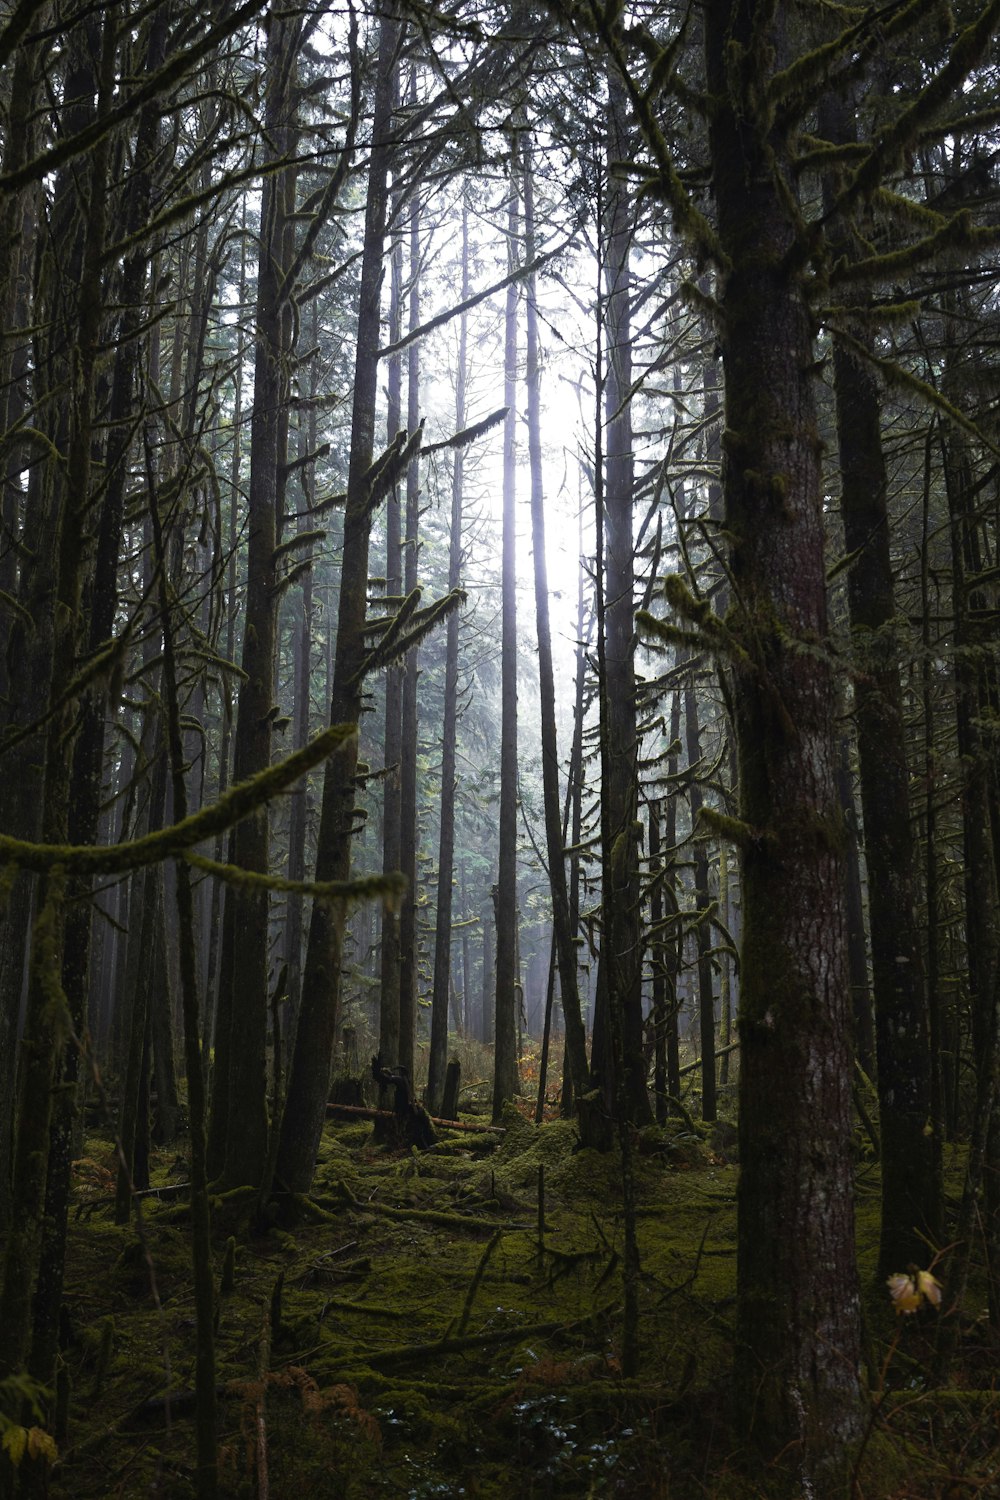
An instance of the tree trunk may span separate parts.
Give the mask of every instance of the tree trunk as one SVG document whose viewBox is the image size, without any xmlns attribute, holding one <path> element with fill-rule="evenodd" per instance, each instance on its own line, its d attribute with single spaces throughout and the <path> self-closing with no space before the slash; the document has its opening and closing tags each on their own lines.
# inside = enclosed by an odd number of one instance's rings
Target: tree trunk
<svg viewBox="0 0 1000 1500">
<path fill-rule="evenodd" d="M 684 692 L 684 710 L 689 783 L 689 801 L 693 842 L 694 901 L 698 913 L 706 913 L 710 904 L 707 844 L 697 831 L 703 800 L 699 779 L 701 754 L 699 716 L 694 680 L 699 665 L 696 658 L 691 662 Z M 716 1075 L 715 1000 L 710 952 L 712 944 L 711 924 L 701 915 L 696 927 L 699 1030 L 700 1035 L 702 1092 L 701 1113 L 703 1121 L 713 1121 L 717 1118 Z"/>
<path fill-rule="evenodd" d="M 41 612 L 33 616 L 41 641 L 52 646 L 46 683 L 49 701 L 38 831 L 46 843 L 69 843 L 69 804 L 77 701 L 69 690 L 77 663 L 95 432 L 95 388 L 103 306 L 101 264 L 105 241 L 109 141 L 106 136 L 89 154 L 85 168 L 76 163 L 57 173 L 51 217 L 40 260 L 37 322 L 45 329 L 35 383 L 40 422 L 59 461 L 44 465 L 42 512 L 49 524 L 38 540 L 54 564 L 54 574 L 41 567 L 35 581 L 48 592 L 51 627 Z M 45 1330 L 57 1314 L 62 1286 L 62 1257 L 43 1250 L 43 1233 L 58 1235 L 67 1205 L 54 1194 L 45 1200 L 51 1124 L 55 1119 L 61 1142 L 68 1125 L 66 1112 L 54 1107 L 53 1090 L 71 1027 L 82 1032 L 83 995 L 66 996 L 60 982 L 65 924 L 65 883 L 59 871 L 40 881 L 21 1060 L 16 1141 L 13 1159 L 11 1231 L 7 1241 L 0 1298 L 0 1324 L 5 1330 L 0 1379 L 25 1361 L 32 1315 Z M 113 8 L 102 20 L 91 16 L 69 29 L 63 119 L 69 129 L 80 128 L 109 109 L 114 84 L 117 13 Z M 34 1338 L 32 1372 L 45 1378 L 49 1339 L 45 1331 Z M 18 787 L 20 797 L 31 796 L 31 781 Z M 32 604 L 43 605 L 42 597 L 27 595 Z"/>
<path fill-rule="evenodd" d="M 196 1492 L 199 1500 L 215 1500 L 217 1487 L 216 1392 L 214 1325 L 214 1288 L 211 1255 L 211 1230 L 207 1167 L 205 1063 L 197 982 L 193 898 L 190 866 L 182 859 L 177 860 L 174 885 L 178 920 L 179 962 L 190 1141 L 191 1246 L 196 1338 L 195 1346 L 196 1434 Z M 158 599 L 163 631 L 163 667 L 164 703 L 174 816 L 178 822 L 185 820 L 188 809 L 166 551 L 159 515 L 159 497 L 153 492 L 151 510 L 158 581 Z M 151 466 L 147 458 L 147 477 L 152 480 Z M 178 527 L 178 543 L 184 536 Z"/>
<path fill-rule="evenodd" d="M 971 465 L 965 435 L 955 429 L 945 442 L 945 476 L 951 536 L 953 607 L 955 611 L 955 709 L 957 746 L 962 778 L 962 821 L 965 887 L 965 948 L 972 1022 L 972 1042 L 978 1080 L 977 1101 L 988 1100 L 989 1118 L 974 1127 L 985 1131 L 983 1228 L 987 1254 L 989 1314 L 993 1328 L 1000 1327 L 1000 1112 L 1000 1093 L 996 1079 L 1000 1058 L 1000 879 L 996 841 L 1000 836 L 996 757 L 991 754 L 981 726 L 997 720 L 998 700 L 995 666 L 983 662 L 981 626 L 977 629 L 973 614 L 987 615 L 988 603 L 984 593 L 969 586 L 969 580 L 985 570 L 980 523 L 975 514 Z"/>
<path fill-rule="evenodd" d="M 868 1077 L 874 1080 L 876 1074 L 874 1018 L 870 985 L 860 861 L 860 846 L 848 739 L 841 738 L 837 772 L 840 804 L 846 830 L 846 900 L 849 952 L 848 956 L 852 1003 L 855 1051 L 858 1062 Z"/>
<path fill-rule="evenodd" d="M 292 302 L 283 283 L 290 252 L 288 226 L 294 210 L 295 168 L 286 166 L 263 175 L 256 317 L 256 354 L 251 425 L 247 570 L 241 682 L 234 739 L 234 782 L 249 779 L 270 765 L 277 624 L 277 579 L 275 551 L 287 452 L 288 359 L 294 341 Z M 224 938 L 233 944 L 226 970 L 232 989 L 229 1034 L 216 1034 L 216 1088 L 212 1108 L 223 1112 L 215 1130 L 225 1141 L 224 1182 L 230 1186 L 261 1183 L 267 1152 L 268 1129 L 266 1060 L 269 988 L 269 902 L 267 890 L 232 889 L 227 893 Z M 268 34 L 266 128 L 276 164 L 291 150 L 295 135 L 295 59 L 302 18 L 272 10 Z M 233 835 L 231 862 L 250 872 L 269 874 L 269 816 L 266 808 L 237 825 Z"/>
<path fill-rule="evenodd" d="M 825 1492 L 840 1482 L 865 1423 L 860 1378 L 860 1321 L 853 1224 L 850 1003 L 843 887 L 843 837 L 836 790 L 835 686 L 829 660 L 814 647 L 827 639 L 822 478 L 813 386 L 812 316 L 789 258 L 798 231 L 784 139 L 759 101 L 764 76 L 784 59 L 783 15 L 756 3 L 710 0 L 704 19 L 708 85 L 717 103 L 709 133 L 720 243 L 729 265 L 720 287 L 726 423 L 724 498 L 736 613 L 731 620 L 750 662 L 733 664 L 733 714 L 739 765 L 743 916 L 740 1023 L 740 1181 L 738 1190 L 737 1393 L 743 1419 L 761 1445 L 796 1465 L 803 1488 Z"/>
<path fill-rule="evenodd" d="M 121 1000 L 123 1007 L 124 1066 L 119 1091 L 119 1137 L 122 1157 L 118 1166 L 116 1194 L 116 1223 L 128 1223 L 132 1211 L 131 1190 L 134 1183 L 134 1144 L 140 1129 L 139 1112 L 143 1070 L 146 1065 L 146 1042 L 151 1004 L 160 1003 L 154 993 L 156 925 L 162 922 L 162 872 L 156 866 L 133 875 L 130 910 L 131 918 L 125 988 Z M 147 709 L 147 730 L 143 736 L 143 749 L 149 752 L 153 761 L 149 800 L 142 821 L 146 832 L 163 828 L 168 768 L 162 743 L 162 722 L 159 707 L 151 702 Z"/>
<path fill-rule="evenodd" d="M 294 680 L 293 731 L 295 749 L 302 748 L 309 738 L 312 661 L 313 568 L 309 567 L 304 573 L 294 634 L 293 664 Z M 318 391 L 318 365 L 315 357 L 310 361 L 308 395 L 308 415 L 304 421 L 300 413 L 298 432 L 298 469 L 304 502 L 299 519 L 299 533 L 310 530 L 309 510 L 314 503 L 314 460 L 319 440 L 316 403 Z M 287 965 L 287 1035 L 294 1038 L 301 990 L 301 978 L 304 898 L 300 893 L 289 893 L 286 911 L 285 958 Z M 290 798 L 288 845 L 288 879 L 299 881 L 306 879 L 306 831 L 311 803 L 308 778 L 304 778 Z M 319 344 L 319 311 L 314 299 L 309 338 L 313 349 Z M 297 553 L 303 561 L 312 560 L 312 543 Z"/>
<path fill-rule="evenodd" d="M 517 322 L 517 287 L 511 283 L 505 296 L 504 403 L 507 409 L 504 424 L 503 491 L 501 719 L 498 875 L 496 903 L 493 1120 L 499 1122 L 505 1105 L 518 1093 L 516 928 L 517 922 L 517 645 L 516 610 Z M 518 262 L 518 200 L 516 147 L 512 141 L 507 224 L 508 269 L 513 270 Z"/>
<path fill-rule="evenodd" d="M 598 501 L 601 545 L 598 645 L 600 663 L 602 915 L 598 1002 L 608 1006 L 604 1045 L 600 1046 L 597 1022 L 592 1060 L 610 1104 L 615 1092 L 614 1069 L 624 1067 L 624 1099 L 629 1119 L 636 1125 L 651 1123 L 652 1115 L 646 1084 L 641 1001 L 642 957 L 638 846 L 638 774 L 634 658 L 634 589 L 631 298 L 630 251 L 633 229 L 629 195 L 619 165 L 629 154 L 623 85 L 613 79 L 610 85 L 607 144 L 608 182 L 602 220 L 604 303 L 603 320 L 606 338 L 603 413 L 606 457 Z M 617 1029 L 620 1039 L 620 1060 L 612 1039 Z"/>
<path fill-rule="evenodd" d="M 575 938 L 571 920 L 565 863 L 565 843 L 560 800 L 554 678 L 549 612 L 542 467 L 540 394 L 541 378 L 535 274 L 528 277 L 526 304 L 528 433 L 531 492 L 531 513 L 540 703 L 543 794 L 546 847 L 561 1001 L 566 1025 L 566 1051 L 573 1089 L 578 1100 L 586 1092 L 588 1077 L 585 1031 L 580 1009 Z M 533 172 L 529 142 L 524 143 L 524 187 L 525 257 L 530 265 L 535 255 Z"/>
<path fill-rule="evenodd" d="M 399 978 L 399 1064 L 413 1080 L 418 978 L 417 882 L 418 811 L 417 806 L 418 702 L 419 654 L 416 645 L 407 652 L 403 668 L 402 691 L 400 778 L 400 869 L 408 885 L 401 904 L 399 928 L 400 953 Z M 409 599 L 418 588 L 420 473 L 419 453 L 414 455 L 407 470 L 403 568 L 404 594 Z M 418 197 L 415 193 L 410 202 L 409 225 L 409 332 L 416 330 L 420 321 L 420 217 Z M 407 416 L 409 433 L 416 432 L 420 419 L 420 343 L 416 340 L 409 345 L 407 365 Z M 410 89 L 411 107 L 416 103 L 416 68 L 411 71 Z"/>
<path fill-rule="evenodd" d="M 447 1064 L 447 1015 L 448 987 L 451 971 L 451 937 L 453 906 L 459 638 L 460 615 L 454 610 L 448 618 L 447 628 L 442 738 L 442 756 L 437 903 L 429 1065 L 426 1103 L 431 1116 L 439 1114 Z M 462 534 L 464 479 L 464 452 L 458 448 L 453 459 L 449 555 L 449 591 L 460 587 L 463 561 Z M 463 431 L 466 425 L 466 372 L 468 357 L 468 317 L 464 311 L 460 316 L 455 408 L 455 431 Z M 470 293 L 468 219 L 468 202 L 463 196 L 461 299 L 466 302 Z"/>
<path fill-rule="evenodd" d="M 882 1164 L 882 1212 L 878 1277 L 925 1259 L 927 1240 L 942 1242 L 940 1125 L 931 1115 L 931 1078 L 927 1006 L 915 902 L 915 852 L 911 828 L 908 769 L 900 671 L 892 628 L 896 615 L 887 503 L 887 479 L 881 444 L 880 405 L 874 373 L 835 338 L 833 356 L 845 553 L 852 558 L 847 585 L 854 663 L 853 677 L 871 941 Z M 821 131 L 835 143 L 857 138 L 842 103 L 827 94 L 820 109 Z M 847 231 L 840 237 L 840 250 L 849 254 Z"/>
<path fill-rule="evenodd" d="M 394 2 L 383 12 L 380 29 L 359 303 L 350 460 L 344 526 L 337 637 L 331 697 L 331 723 L 358 725 L 361 712 L 372 505 L 370 482 L 375 427 L 383 249 L 385 239 L 393 73 L 401 26 Z M 301 1008 L 290 1071 L 276 1175 L 292 1191 L 309 1191 L 323 1124 L 338 1017 L 345 920 L 344 908 L 313 902 L 303 976 Z M 316 880 L 347 880 L 350 870 L 358 747 L 355 735 L 333 752 L 325 764 L 316 869 Z"/>
<path fill-rule="evenodd" d="M 383 798 L 383 873 L 389 874 L 400 870 L 400 783 L 402 748 L 402 668 L 395 663 L 387 667 L 385 685 L 384 763 L 386 770 Z M 399 1065 L 400 925 L 397 908 L 385 906 L 381 915 L 380 989 L 379 1018 L 379 1054 L 386 1069 L 394 1072 Z M 403 601 L 402 588 L 401 516 L 397 486 L 393 486 L 386 503 L 386 611 L 400 607 Z M 398 233 L 393 236 L 390 257 L 389 343 L 397 343 L 402 333 L 402 242 Z M 387 445 L 393 444 L 402 425 L 402 354 L 400 350 L 389 357 L 387 376 Z M 380 1103 L 384 1108 L 389 1102 L 387 1086 L 380 1084 Z M 395 95 L 398 86 L 396 70 L 390 83 Z M 394 210 L 400 210 L 399 193 L 394 193 Z"/>
<path fill-rule="evenodd" d="M 651 928 L 650 957 L 652 976 L 652 1016 L 654 1031 L 654 1108 L 657 1124 L 665 1125 L 669 1112 L 667 1078 L 667 1026 L 668 1004 L 667 969 L 665 961 L 667 946 L 664 936 L 664 888 L 666 876 L 661 855 L 661 807 L 659 802 L 651 799 L 647 805 L 647 816 L 650 882 L 650 924 Z"/>
<path fill-rule="evenodd" d="M 39 630 L 26 629 L 26 621 L 14 614 L 0 658 L 0 729 L 14 723 L 30 724 L 42 715 L 48 678 L 47 646 L 51 635 L 45 623 L 50 601 L 40 597 L 41 613 L 32 608 L 25 582 L 33 575 L 47 589 L 54 564 L 45 546 L 35 551 L 31 508 L 26 508 L 23 532 L 21 522 L 23 451 L 12 441 L 0 464 L 0 589 L 28 607 Z M 29 328 L 32 316 L 31 281 L 37 214 L 35 189 L 6 195 L 0 212 L 0 403 L 4 435 L 14 434 L 28 407 L 31 352 Z M 0 915 L 0 1226 L 9 1221 L 19 1012 L 24 991 L 25 963 L 35 880 L 24 873 L 17 876 Z M 30 839 L 37 835 L 40 800 L 41 758 L 40 737 L 34 735 L 6 752 L 0 796 L 0 826 L 12 836 Z M 17 170 L 34 153 L 36 132 L 31 123 L 40 83 L 40 48 L 24 45 L 16 51 L 7 103 L 2 159 L 4 172 Z M 19 567 L 17 542 L 26 543 L 25 559 Z M 35 519 L 40 537 L 46 534 L 45 516 Z"/>
<path fill-rule="evenodd" d="M 678 919 L 668 941 L 665 961 L 668 993 L 668 1007 L 666 1037 L 666 1068 L 667 1092 L 671 1099 L 680 1101 L 680 1087 L 679 1012 L 680 1008 L 679 979 L 683 961 L 683 926 L 679 919 L 678 879 L 676 849 L 677 841 L 677 794 L 672 790 L 667 799 L 664 835 L 666 870 L 665 891 L 669 900 L 670 914 Z M 667 763 L 668 782 L 671 788 L 676 787 L 679 757 L 682 690 L 678 686 L 673 693 L 668 739 L 670 750 Z"/>
<path fill-rule="evenodd" d="M 117 575 L 121 546 L 126 484 L 127 453 L 140 349 L 138 330 L 146 311 L 147 252 L 141 249 L 125 259 L 119 295 L 121 311 L 112 378 L 103 498 L 98 521 L 93 566 L 87 589 L 89 611 L 87 650 L 94 655 L 108 647 L 113 635 L 118 598 Z M 66 1222 L 77 1115 L 78 1048 L 72 1041 L 64 1050 L 53 1108 L 46 1193 L 46 1226 L 38 1279 L 47 1294 L 36 1296 L 32 1366 L 39 1379 L 52 1380 L 56 1358 L 66 1244 Z M 106 715 L 116 709 L 103 683 L 82 693 L 73 754 L 68 816 L 69 841 L 80 846 L 97 842 L 102 799 Z M 69 999 L 76 1033 L 82 1035 L 86 1027 L 91 953 L 92 908 L 89 881 L 70 880 L 63 949 L 63 989 Z M 136 164 L 128 189 L 121 230 L 127 236 L 146 222 L 152 187 L 152 167 L 159 136 L 159 110 L 150 107 L 140 112 L 135 149 Z M 167 32 L 165 7 L 154 16 L 145 53 L 146 70 L 156 69 L 164 57 Z M 104 48 L 109 51 L 115 43 L 108 38 Z"/>
<path fill-rule="evenodd" d="M 234 384 L 233 436 L 228 492 L 229 500 L 229 559 L 226 578 L 226 630 L 224 654 L 227 662 L 235 660 L 237 605 L 237 559 L 238 517 L 242 452 L 242 397 L 246 342 L 241 328 L 237 338 Z M 206 999 L 206 1031 L 213 1047 L 217 1032 L 228 1042 L 231 1020 L 232 989 L 227 976 L 224 995 L 220 971 L 225 898 L 221 882 L 213 880 L 209 923 L 208 984 Z M 216 1108 L 216 1085 L 225 1090 L 229 1079 L 219 1067 L 217 1056 L 212 1073 L 212 1109 L 207 1150 L 210 1176 L 220 1174 L 225 1160 L 225 1108 Z M 221 674 L 222 729 L 219 753 L 218 792 L 221 797 L 230 784 L 231 745 L 233 721 L 232 690 L 228 676 Z M 247 298 L 247 241 L 246 206 L 244 201 L 240 242 L 239 303 L 245 305 Z M 221 862 L 225 845 L 224 834 L 218 834 L 214 849 L 214 858 Z"/>
</svg>

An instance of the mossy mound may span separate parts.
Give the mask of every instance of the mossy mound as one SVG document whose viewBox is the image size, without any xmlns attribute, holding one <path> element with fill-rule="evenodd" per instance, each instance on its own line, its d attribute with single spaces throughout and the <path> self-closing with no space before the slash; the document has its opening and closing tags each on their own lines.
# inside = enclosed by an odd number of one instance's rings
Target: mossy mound
<svg viewBox="0 0 1000 1500">
<path fill-rule="evenodd" d="M 603 1152 L 581 1147 L 579 1133 L 573 1120 L 556 1120 L 536 1126 L 511 1106 L 504 1114 L 505 1135 L 501 1146 L 488 1162 L 488 1174 L 482 1179 L 509 1194 L 533 1188 L 537 1182 L 539 1166 L 544 1168 L 546 1189 L 566 1197 L 596 1198 L 603 1202 L 619 1203 L 621 1194 L 621 1168 L 618 1150 Z M 714 1157 L 706 1140 L 681 1121 L 663 1126 L 651 1125 L 633 1135 L 635 1171 L 641 1197 L 656 1196 L 661 1190 L 663 1169 L 690 1170 L 711 1166 Z"/>
</svg>

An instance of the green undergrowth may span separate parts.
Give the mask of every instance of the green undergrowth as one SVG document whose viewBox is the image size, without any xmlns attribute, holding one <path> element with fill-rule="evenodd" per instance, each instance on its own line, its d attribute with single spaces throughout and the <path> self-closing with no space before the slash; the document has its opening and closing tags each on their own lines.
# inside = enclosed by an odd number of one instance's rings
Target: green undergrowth
<svg viewBox="0 0 1000 1500">
<path fill-rule="evenodd" d="M 221 1495 L 237 1500 L 259 1496 L 262 1432 L 272 1500 L 308 1493 L 317 1500 L 546 1497 L 707 1497 L 740 1500 L 781 1493 L 780 1477 L 743 1452 L 733 1429 L 729 1388 L 735 1301 L 735 1167 L 712 1149 L 712 1137 L 686 1125 L 643 1132 L 634 1142 L 641 1281 L 641 1366 L 636 1378 L 624 1380 L 620 1365 L 623 1231 L 618 1157 L 579 1150 L 574 1125 L 560 1120 L 536 1127 L 511 1110 L 499 1146 L 485 1156 L 483 1138 L 454 1138 L 422 1156 L 376 1149 L 367 1123 L 329 1126 L 309 1202 L 275 1201 L 268 1226 L 256 1219 L 252 1195 L 229 1195 L 214 1206 L 216 1288 L 229 1256 L 232 1291 L 217 1298 Z M 95 1138 L 78 1170 L 69 1259 L 64 1359 L 70 1382 L 69 1418 L 49 1487 L 53 1500 L 99 1496 L 193 1495 L 194 1308 L 181 1160 L 173 1152 L 155 1160 L 154 1193 L 142 1199 L 141 1224 L 113 1224 L 111 1150 Z M 940 1411 L 920 1403 L 920 1330 L 906 1328 L 896 1356 L 916 1400 L 880 1407 L 859 1472 L 861 1500 L 939 1495 L 960 1438 L 973 1479 L 985 1472 L 990 1453 L 976 1435 L 996 1425 L 996 1404 Z M 864 1165 L 859 1174 L 859 1258 L 873 1308 L 885 1299 L 871 1284 L 878 1222 L 877 1171 Z"/>
</svg>

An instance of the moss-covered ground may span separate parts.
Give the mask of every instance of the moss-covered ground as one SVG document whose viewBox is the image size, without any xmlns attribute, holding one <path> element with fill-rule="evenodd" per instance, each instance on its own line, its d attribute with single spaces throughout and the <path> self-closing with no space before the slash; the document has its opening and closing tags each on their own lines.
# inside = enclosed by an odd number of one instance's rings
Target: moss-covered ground
<svg viewBox="0 0 1000 1500">
<path fill-rule="evenodd" d="M 245 1194 L 218 1201 L 214 1213 L 222 1493 L 227 1496 L 330 1500 L 533 1497 L 752 1497 L 781 1492 L 781 1470 L 763 1468 L 734 1435 L 728 1386 L 735 1291 L 735 1167 L 706 1135 L 683 1125 L 644 1133 L 636 1142 L 642 1277 L 641 1369 L 636 1379 L 623 1380 L 619 1361 L 622 1225 L 618 1158 L 577 1150 L 574 1126 L 557 1120 L 536 1128 L 512 1110 L 502 1137 L 452 1134 L 424 1156 L 394 1154 L 374 1146 L 369 1123 L 329 1125 L 311 1200 L 266 1226 L 256 1222 Z M 95 1137 L 78 1169 L 67 1282 L 64 1359 L 70 1382 L 68 1420 L 50 1486 L 52 1500 L 194 1494 L 193 1372 L 195 1328 L 181 1156 L 158 1157 L 153 1181 L 164 1193 L 143 1198 L 141 1231 L 113 1224 L 111 1148 Z M 996 1441 L 999 1404 L 984 1366 L 963 1365 L 962 1377 L 974 1392 L 932 1392 L 927 1381 L 933 1330 L 923 1316 L 893 1322 L 884 1291 L 871 1285 L 879 1203 L 876 1170 L 858 1167 L 859 1260 L 868 1295 L 872 1382 L 880 1401 L 861 1467 L 844 1485 L 859 1500 L 1000 1494 Z M 232 1290 L 221 1295 L 229 1238 Z"/>
</svg>

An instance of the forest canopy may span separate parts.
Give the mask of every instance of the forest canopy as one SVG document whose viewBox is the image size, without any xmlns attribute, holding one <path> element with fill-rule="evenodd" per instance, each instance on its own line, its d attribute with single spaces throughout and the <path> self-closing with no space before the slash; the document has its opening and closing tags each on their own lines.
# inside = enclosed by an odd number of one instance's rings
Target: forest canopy
<svg viewBox="0 0 1000 1500">
<path fill-rule="evenodd" d="M 356 1226 L 362 1173 L 466 1141 L 538 1163 L 536 1276 L 590 1262 L 547 1241 L 543 1140 L 574 1146 L 615 1199 L 620 1244 L 593 1218 L 607 1264 L 575 1329 L 608 1318 L 615 1350 L 599 1378 L 641 1405 L 667 1389 L 649 1216 L 681 1196 L 669 1173 L 737 1162 L 732 1310 L 723 1369 L 679 1391 L 721 1390 L 753 1493 L 924 1495 L 878 1461 L 895 1381 L 935 1399 L 958 1388 L 975 1412 L 940 1471 L 996 1484 L 976 1448 L 1000 1332 L 1000 587 L 999 2 L 851 5 L 753 0 L 342 5 L 0 0 L 0 1494 L 73 1494 L 74 1358 L 72 1264 L 83 1248 L 80 1165 L 101 1158 L 116 1235 L 137 1234 L 155 1298 L 156 1235 L 181 1222 L 193 1313 L 181 1340 L 193 1387 L 186 1494 L 251 1493 L 220 1461 L 224 1300 L 239 1247 L 313 1225 Z M 249 1379 L 277 1384 L 379 1448 L 357 1384 L 321 1391 L 306 1363 L 284 1359 L 280 1276 Z M 478 1216 L 486 1240 L 458 1318 L 436 1333 L 445 1354 L 467 1354 L 474 1300 L 509 1224 Z M 342 1181 L 326 1182 L 337 1111 L 354 1114 Z M 255 1495 L 268 1500 L 264 1396 L 256 1408 Z M 582 1212 L 587 1174 L 557 1170 L 566 1213 Z M 181 1164 L 179 1220 L 160 1218 L 167 1164 Z M 443 1208 L 409 1205 L 449 1242 L 462 1233 Z M 493 1175 L 488 1211 L 524 1214 Z"/>
</svg>

